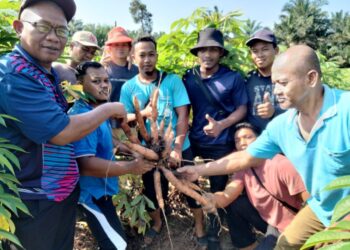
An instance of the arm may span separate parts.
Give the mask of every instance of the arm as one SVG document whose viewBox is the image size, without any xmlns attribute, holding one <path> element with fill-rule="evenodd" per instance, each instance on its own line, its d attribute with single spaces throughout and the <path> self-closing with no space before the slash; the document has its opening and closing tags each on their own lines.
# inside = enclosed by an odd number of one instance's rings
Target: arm
<svg viewBox="0 0 350 250">
<path fill-rule="evenodd" d="M 242 120 L 245 116 L 247 112 L 247 106 L 245 105 L 241 105 L 225 119 L 218 121 L 215 120 L 208 115 L 206 115 L 206 119 L 207 119 L 209 123 L 203 129 L 207 135 L 212 137 L 216 137 L 225 129 L 237 123 Z"/>
<path fill-rule="evenodd" d="M 80 171 L 81 174 L 86 176 L 103 177 L 107 177 L 118 176 L 126 174 L 142 174 L 152 169 L 154 165 L 148 162 L 144 161 L 140 159 L 136 159 L 132 161 L 119 161 L 121 162 L 111 161 L 107 160 L 93 156 L 84 156 L 86 157 L 81 157 L 77 159 Z"/>
<path fill-rule="evenodd" d="M 193 166 L 179 168 L 177 171 L 181 173 L 187 179 L 191 181 L 197 180 L 199 176 L 207 176 L 222 175 L 231 174 L 238 171 L 252 167 L 260 166 L 264 161 L 264 159 L 252 157 L 246 150 L 243 151 L 235 152 L 215 161 L 204 164 Z"/>
<path fill-rule="evenodd" d="M 214 193 L 214 197 L 213 198 L 217 207 L 219 208 L 223 208 L 227 207 L 230 203 L 234 202 L 237 198 L 242 192 L 244 188 L 242 182 L 234 180 L 233 180 L 227 184 L 224 191 L 222 191 Z"/>
<path fill-rule="evenodd" d="M 65 145 L 72 142 L 76 141 L 84 137 L 93 131 L 103 122 L 111 117 L 122 119 L 126 119 L 126 113 L 123 104 L 115 102 L 113 103 L 107 103 L 99 106 L 89 112 L 82 114 L 70 116 L 69 124 L 59 133 L 55 136 L 51 138 L 50 142 L 57 145 Z"/>
<path fill-rule="evenodd" d="M 182 157 L 182 149 L 183 145 L 188 129 L 188 107 L 186 106 L 176 107 L 175 109 L 178 116 L 178 119 L 176 127 L 176 135 L 175 140 L 174 147 L 170 155 L 172 157 L 177 161 L 181 161 Z"/>
</svg>

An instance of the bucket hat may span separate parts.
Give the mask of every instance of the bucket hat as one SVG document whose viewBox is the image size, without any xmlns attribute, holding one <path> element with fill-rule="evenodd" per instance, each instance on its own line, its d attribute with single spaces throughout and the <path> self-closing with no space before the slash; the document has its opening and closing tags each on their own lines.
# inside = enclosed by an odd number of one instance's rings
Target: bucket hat
<svg viewBox="0 0 350 250">
<path fill-rule="evenodd" d="M 267 28 L 262 28 L 264 29 L 261 29 L 256 32 L 247 40 L 246 45 L 250 47 L 252 46 L 254 42 L 259 40 L 262 41 L 268 42 L 274 44 L 276 47 L 277 43 L 277 40 L 274 34 L 271 30 Z"/>
<path fill-rule="evenodd" d="M 190 49 L 190 51 L 193 55 L 197 56 L 198 50 L 205 47 L 218 47 L 223 49 L 224 51 L 224 56 L 228 55 L 228 51 L 224 46 L 224 41 L 222 32 L 214 28 L 207 28 L 203 30 L 198 34 L 197 44 L 194 47 Z"/>
<path fill-rule="evenodd" d="M 132 38 L 129 37 L 125 29 L 121 27 L 116 27 L 109 31 L 107 40 L 105 43 L 106 46 L 116 43 L 130 43 L 133 41 Z"/>
</svg>

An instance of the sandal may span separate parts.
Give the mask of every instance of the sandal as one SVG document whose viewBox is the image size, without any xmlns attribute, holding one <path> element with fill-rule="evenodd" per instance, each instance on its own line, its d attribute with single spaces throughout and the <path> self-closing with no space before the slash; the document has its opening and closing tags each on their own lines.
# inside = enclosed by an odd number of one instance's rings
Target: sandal
<svg viewBox="0 0 350 250">
<path fill-rule="evenodd" d="M 156 236 L 159 235 L 161 230 L 158 232 L 152 227 L 150 228 L 149 228 L 146 232 L 144 236 L 144 244 L 147 246 L 151 244 Z"/>
</svg>

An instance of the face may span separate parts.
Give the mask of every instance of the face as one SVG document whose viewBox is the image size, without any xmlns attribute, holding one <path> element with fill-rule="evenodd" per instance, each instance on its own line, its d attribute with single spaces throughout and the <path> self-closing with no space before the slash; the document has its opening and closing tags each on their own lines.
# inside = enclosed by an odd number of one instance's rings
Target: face
<svg viewBox="0 0 350 250">
<path fill-rule="evenodd" d="M 249 128 L 241 128 L 236 132 L 234 136 L 235 146 L 238 152 L 246 149 L 251 143 L 255 141 L 257 137 L 253 130 Z"/>
<path fill-rule="evenodd" d="M 134 48 L 133 59 L 134 61 L 138 66 L 140 74 L 150 76 L 148 75 L 152 75 L 155 72 L 156 68 L 155 68 L 157 61 L 158 56 L 155 47 L 153 43 L 148 41 L 146 42 L 140 42 L 136 43 Z"/>
<path fill-rule="evenodd" d="M 113 62 L 114 61 L 127 60 L 127 58 L 129 55 L 131 48 L 131 44 L 129 43 L 115 43 L 108 46 L 108 51 L 110 56 Z"/>
<path fill-rule="evenodd" d="M 276 97 L 279 104 L 282 109 L 295 108 L 299 109 L 301 107 L 307 102 L 305 102 L 310 93 L 310 89 L 307 85 L 308 79 L 292 67 L 293 62 L 291 60 L 290 63 L 286 62 L 274 64 L 272 68 L 272 81 L 274 84 L 274 94 Z"/>
<path fill-rule="evenodd" d="M 258 69 L 271 69 L 274 59 L 278 52 L 278 47 L 274 48 L 272 43 L 270 43 L 262 41 L 256 41 L 250 48 L 251 55 L 254 63 Z"/>
<path fill-rule="evenodd" d="M 91 61 L 95 55 L 97 50 L 97 48 L 92 46 L 85 46 L 78 42 L 73 42 L 70 47 L 71 47 L 71 60 L 79 64 L 80 63 L 87 61 Z"/>
<path fill-rule="evenodd" d="M 111 83 L 110 83 L 108 75 L 106 71 L 103 67 L 99 68 L 95 68 L 89 67 L 91 68 L 88 68 L 82 80 L 83 87 L 83 91 L 90 94 L 91 95 L 99 102 L 108 101 L 110 93 L 111 87 Z"/>
<path fill-rule="evenodd" d="M 199 59 L 200 64 L 202 69 L 210 70 L 218 66 L 219 64 L 219 62 L 224 53 L 222 49 L 218 47 L 205 47 L 199 49 L 197 55 Z"/>
<path fill-rule="evenodd" d="M 63 51 L 68 38 L 62 37 L 57 35 L 54 29 L 46 33 L 39 27 L 43 25 L 47 27 L 50 26 L 61 29 L 67 29 L 67 21 L 62 11 L 58 6 L 51 2 L 44 1 L 26 9 L 22 12 L 20 20 L 16 20 L 13 25 L 20 38 L 20 44 L 31 56 L 38 60 L 38 63 L 46 69 L 50 69 L 52 61 L 56 61 Z"/>
</svg>

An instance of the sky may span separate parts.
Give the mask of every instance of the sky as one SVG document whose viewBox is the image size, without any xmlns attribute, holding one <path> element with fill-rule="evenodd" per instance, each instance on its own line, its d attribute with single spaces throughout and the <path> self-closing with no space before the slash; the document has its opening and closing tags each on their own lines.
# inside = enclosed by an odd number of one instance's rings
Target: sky
<svg viewBox="0 0 350 250">
<path fill-rule="evenodd" d="M 242 12 L 241 20 L 248 19 L 259 21 L 262 27 L 266 26 L 272 28 L 274 23 L 278 21 L 281 11 L 287 0 L 174 0 L 141 0 L 142 3 L 146 4 L 148 10 L 153 16 L 153 31 L 159 32 L 160 31 L 169 32 L 171 23 L 181 18 L 185 18 L 190 16 L 194 10 L 200 7 L 205 7 L 211 9 L 216 6 L 225 14 L 228 12 L 237 10 Z M 121 26 L 128 30 L 136 30 L 140 28 L 140 25 L 134 23 L 129 11 L 130 0 L 99 0 L 95 1 L 83 0 L 75 0 L 77 7 L 75 19 L 81 19 L 85 23 L 105 24 Z M 329 4 L 322 8 L 329 13 L 336 12 L 341 10 L 350 12 L 350 5 L 348 0 L 328 0 Z"/>
</svg>

